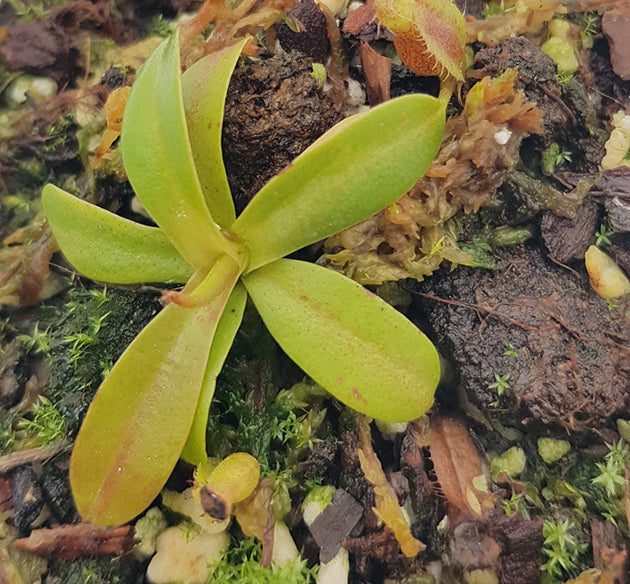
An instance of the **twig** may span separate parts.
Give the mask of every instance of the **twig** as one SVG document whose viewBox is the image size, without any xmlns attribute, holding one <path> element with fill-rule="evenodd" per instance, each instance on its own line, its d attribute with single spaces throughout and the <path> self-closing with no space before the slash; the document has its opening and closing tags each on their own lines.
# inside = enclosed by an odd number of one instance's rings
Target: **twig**
<svg viewBox="0 0 630 584">
<path fill-rule="evenodd" d="M 40 447 L 31 449 L 14 452 L 4 456 L 0 457 L 0 475 L 6 474 L 18 466 L 35 462 L 43 461 L 53 456 L 62 450 L 58 447 L 54 448 L 44 448 Z"/>
<path fill-rule="evenodd" d="M 477 311 L 480 311 L 506 320 L 512 324 L 526 330 L 538 333 L 543 333 L 564 326 L 563 323 L 559 322 L 544 328 L 540 328 L 527 325 L 497 311 L 496 308 L 469 303 L 446 299 L 424 293 L 413 291 L 411 292 L 425 298 L 456 306 L 467 308 Z"/>
</svg>

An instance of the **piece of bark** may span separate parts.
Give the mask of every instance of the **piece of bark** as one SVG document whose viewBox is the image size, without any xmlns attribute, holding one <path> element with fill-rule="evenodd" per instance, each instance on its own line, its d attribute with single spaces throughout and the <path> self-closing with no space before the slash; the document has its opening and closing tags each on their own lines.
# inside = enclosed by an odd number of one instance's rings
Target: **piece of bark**
<svg viewBox="0 0 630 584">
<path fill-rule="evenodd" d="M 364 74 L 366 82 L 366 88 L 369 105 L 373 107 L 388 100 L 390 96 L 391 68 L 391 59 L 381 55 L 375 51 L 366 43 L 362 43 L 359 51 Z"/>
<path fill-rule="evenodd" d="M 605 171 L 597 182 L 593 190 L 594 194 L 602 194 L 608 197 L 618 197 L 626 201 L 630 201 L 630 167 L 619 167 Z"/>
<path fill-rule="evenodd" d="M 347 17 L 344 22 L 343 27 L 343 32 L 352 35 L 357 35 L 362 29 L 370 24 L 375 20 L 375 16 L 373 0 L 368 0 L 365 4 L 349 12 Z"/>
<path fill-rule="evenodd" d="M 16 540 L 13 545 L 15 549 L 42 557 L 71 561 L 83 556 L 94 555 L 120 555 L 129 553 L 133 550 L 134 542 L 134 528 L 130 524 L 116 527 L 101 527 L 86 523 L 76 525 L 66 525 L 34 530 L 28 538 Z"/>
<path fill-rule="evenodd" d="M 448 543 L 448 551 L 449 563 L 468 571 L 489 569 L 496 567 L 501 550 L 499 543 L 488 534 L 486 526 L 482 522 L 472 521 L 465 521 L 456 526 Z"/>
<path fill-rule="evenodd" d="M 343 547 L 358 557 L 359 564 L 369 558 L 373 558 L 383 563 L 389 563 L 398 559 L 401 554 L 400 550 L 400 546 L 393 532 L 387 528 L 383 528 L 382 531 L 370 533 L 364 536 L 356 538 L 348 538 L 343 543 Z"/>
<path fill-rule="evenodd" d="M 12 491 L 10 481 L 7 480 L 0 477 L 0 513 L 7 511 L 12 508 Z"/>
<path fill-rule="evenodd" d="M 350 534 L 352 530 L 363 515 L 363 508 L 352 496 L 342 489 L 337 489 L 330 504 L 317 517 L 310 526 L 311 534 L 320 548 L 320 563 L 326 563 L 333 559 L 341 547 L 342 543 Z"/>
<path fill-rule="evenodd" d="M 610 60 L 613 70 L 622 80 L 626 81 L 630 80 L 630 3 L 620 3 L 615 9 L 608 12 L 602 17 L 602 32 L 609 42 L 610 52 Z"/>
<path fill-rule="evenodd" d="M 593 194 L 604 196 L 604 205 L 606 209 L 609 222 L 614 231 L 625 233 L 630 231 L 630 167 L 621 167 L 605 171 L 592 191 Z"/>
<path fill-rule="evenodd" d="M 608 521 L 601 521 L 597 519 L 591 519 L 590 524 L 593 549 L 593 555 L 594 567 L 601 571 L 605 570 L 604 560 L 610 559 L 611 554 L 605 550 L 613 551 L 613 555 L 619 552 L 626 551 L 626 545 L 622 534 L 616 526 Z M 625 576 L 615 584 L 626 584 L 627 580 Z M 622 562 L 627 566 L 627 558 Z"/>
<path fill-rule="evenodd" d="M 365 4 L 350 12 L 344 23 L 342 30 L 344 37 L 353 41 L 368 42 L 383 39 L 389 41 L 393 41 L 393 35 L 387 28 L 383 27 L 375 16 L 374 9 L 373 0 L 368 0 Z"/>
<path fill-rule="evenodd" d="M 609 223 L 613 230 L 617 232 L 627 233 L 630 232 L 630 198 L 626 199 L 616 196 L 605 200 L 605 206 Z"/>
<path fill-rule="evenodd" d="M 488 523 L 488 529 L 490 534 L 501 546 L 498 575 L 500 584 L 537 584 L 540 580 L 541 551 L 543 540 L 543 520 L 539 517 L 529 521 L 524 519 L 520 514 L 516 513 L 508 517 L 502 514 L 494 515 Z"/>
<path fill-rule="evenodd" d="M 598 219 L 597 207 L 586 204 L 577 207 L 575 217 L 571 218 L 561 217 L 550 211 L 545 211 L 542 216 L 541 223 L 541 233 L 546 246 L 552 258 L 560 263 L 564 263 L 576 259 L 583 259 L 585 253 L 593 239 Z"/>
<path fill-rule="evenodd" d="M 34 462 L 46 460 L 51 457 L 59 451 L 59 449 L 43 448 L 40 447 L 21 451 L 17 451 L 4 456 L 0 457 L 0 475 L 6 474 L 15 468 L 22 465 Z"/>
</svg>

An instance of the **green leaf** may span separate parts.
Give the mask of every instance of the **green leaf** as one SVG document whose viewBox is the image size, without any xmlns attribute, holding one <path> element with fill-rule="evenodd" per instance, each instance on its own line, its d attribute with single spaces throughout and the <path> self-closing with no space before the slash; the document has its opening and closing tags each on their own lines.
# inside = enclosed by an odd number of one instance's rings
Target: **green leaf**
<svg viewBox="0 0 630 584">
<path fill-rule="evenodd" d="M 438 151 L 444 130 L 445 111 L 436 99 L 423 95 L 408 95 L 390 101 L 367 112 L 346 120 L 329 131 L 297 158 L 279 175 L 270 180 L 252 200 L 231 228 L 250 250 L 249 271 L 257 268 L 357 223 L 391 204 L 413 186 L 426 170 Z"/>
<path fill-rule="evenodd" d="M 233 46 L 205 57 L 185 71 L 182 78 L 184 105 L 194 160 L 208 208 L 218 224 L 225 228 L 230 227 L 236 218 L 234 206 L 223 161 L 221 143 L 224 106 L 230 79 L 241 52 L 248 39 L 244 39 Z"/>
<path fill-rule="evenodd" d="M 288 355 L 310 376 L 343 403 L 369 416 L 392 422 L 403 422 L 418 418 L 430 408 L 440 375 L 440 367 L 437 352 L 426 336 L 401 314 L 376 295 L 342 275 L 317 265 L 293 260 L 278 260 L 244 276 L 243 281 L 267 327 Z"/>
<path fill-rule="evenodd" d="M 103 209 L 88 203 L 50 184 L 43 187 L 42 204 L 56 240 L 65 256 L 79 272 L 92 279 L 119 284 L 147 282 L 184 282 L 192 275 L 192 268 L 182 257 L 160 229 L 141 225 L 115 215 Z"/>
<path fill-rule="evenodd" d="M 238 265 L 231 260 L 227 269 L 220 259 L 214 268 L 188 298 L 193 303 L 201 299 L 205 302 L 194 308 L 184 308 L 171 303 L 145 328 L 125 351 L 101 386 L 91 405 L 74 446 L 70 469 L 70 480 L 77 508 L 84 520 L 101 525 L 115 525 L 128 521 L 147 507 L 157 495 L 174 467 L 189 434 L 199 397 L 213 336 L 225 305 L 239 274 Z"/>
<path fill-rule="evenodd" d="M 178 35 L 174 34 L 169 40 L 163 42 L 149 57 L 139 72 L 126 105 L 122 126 L 121 145 L 124 165 L 134 190 L 146 209 L 185 259 L 195 267 L 209 268 L 220 253 L 227 251 L 227 242 L 215 224 L 208 210 L 195 168 L 185 118 L 182 94 Z"/>
<path fill-rule="evenodd" d="M 217 327 L 208 360 L 200 396 L 191 430 L 180 457 L 193 465 L 198 465 L 207 459 L 206 440 L 206 431 L 210 406 L 213 398 L 217 377 L 222 368 L 242 319 L 247 298 L 247 294 L 242 284 L 237 284 L 232 293 Z"/>
</svg>

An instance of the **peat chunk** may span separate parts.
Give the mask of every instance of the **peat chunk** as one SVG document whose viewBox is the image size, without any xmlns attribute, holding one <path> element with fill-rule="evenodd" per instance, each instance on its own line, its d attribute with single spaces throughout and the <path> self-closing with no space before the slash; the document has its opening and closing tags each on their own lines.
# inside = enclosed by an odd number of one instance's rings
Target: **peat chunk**
<svg viewBox="0 0 630 584">
<path fill-rule="evenodd" d="M 22 361 L 21 344 L 18 340 L 14 340 L 3 347 L 3 351 L 0 357 L 0 409 L 7 409 L 16 405 L 22 398 L 26 381 L 24 374 L 20 371 L 24 368 L 20 366 Z M 0 411 L 0 415 L 4 416 L 4 412 Z"/>
<path fill-rule="evenodd" d="M 587 275 L 566 270 L 545 259 L 540 250 L 521 247 L 506 254 L 499 269 L 488 271 L 461 267 L 454 271 L 442 270 L 416 288 L 427 296 L 423 304 L 441 354 L 450 359 L 458 384 L 472 404 L 489 414 L 503 412 L 509 419 L 513 413 L 526 423 L 535 419 L 545 424 L 557 423 L 569 428 L 584 430 L 602 425 L 614 415 L 630 414 L 630 327 L 621 308 L 609 309 L 604 301 L 590 288 Z"/>
<path fill-rule="evenodd" d="M 329 436 L 315 443 L 312 449 L 304 461 L 298 465 L 306 480 L 313 479 L 326 476 L 331 468 L 333 464 L 337 450 L 337 444 L 336 440 L 333 436 Z"/>
<path fill-rule="evenodd" d="M 40 480 L 44 499 L 54 518 L 57 522 L 64 523 L 76 523 L 81 520 L 74 505 L 70 487 L 68 474 L 69 464 L 69 455 L 63 454 L 56 457 L 51 461 L 44 465 L 41 475 Z"/>
<path fill-rule="evenodd" d="M 298 31 L 293 30 L 284 22 L 276 23 L 275 28 L 276 35 L 283 49 L 288 52 L 295 50 L 303 53 L 317 62 L 324 64 L 330 52 L 330 43 L 328 38 L 326 16 L 313 0 L 302 0 L 287 13 L 287 17 L 297 25 Z"/>
<path fill-rule="evenodd" d="M 543 520 L 539 517 L 529 521 L 516 513 L 508 517 L 504 515 L 497 515 L 489 524 L 489 532 L 500 544 L 502 549 L 499 560 L 499 584 L 537 584 L 540 580 L 540 565 L 541 561 L 540 552 L 543 541 Z"/>
<path fill-rule="evenodd" d="M 42 494 L 37 477 L 31 469 L 25 466 L 21 466 L 14 470 L 11 477 L 11 481 L 13 505 L 15 513 L 14 521 L 17 529 L 20 534 L 28 534 L 31 530 L 31 525 L 38 517 L 44 505 Z"/>
<path fill-rule="evenodd" d="M 598 218 L 598 213 L 595 205 L 583 205 L 576 208 L 576 216 L 572 218 L 561 217 L 548 210 L 543 213 L 541 221 L 541 229 L 543 240 L 553 259 L 562 263 L 577 259 L 583 259 L 586 251 L 592 242 Z"/>
<path fill-rule="evenodd" d="M 222 141 L 224 161 L 237 212 L 241 212 L 257 191 L 271 178 L 277 174 L 321 135 L 342 118 L 329 99 L 322 91 L 317 82 L 311 75 L 311 61 L 305 57 L 292 58 L 288 56 L 258 61 L 237 69 L 232 77 L 226 99 Z"/>
</svg>

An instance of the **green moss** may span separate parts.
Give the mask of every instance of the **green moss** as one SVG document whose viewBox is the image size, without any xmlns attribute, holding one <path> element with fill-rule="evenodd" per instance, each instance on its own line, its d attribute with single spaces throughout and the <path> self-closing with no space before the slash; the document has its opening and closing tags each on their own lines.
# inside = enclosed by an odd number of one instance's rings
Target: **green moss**
<svg viewBox="0 0 630 584">
<path fill-rule="evenodd" d="M 141 584 L 145 582 L 144 575 L 145 571 L 144 566 L 131 556 L 125 556 L 113 560 L 109 557 L 101 558 L 81 558 L 71 562 L 61 561 L 55 562 L 46 580 L 47 584 Z"/>
<path fill-rule="evenodd" d="M 322 403 L 328 394 L 312 382 L 291 383 L 292 379 L 282 379 L 278 373 L 281 360 L 283 371 L 292 371 L 292 367 L 264 326 L 256 312 L 248 309 L 222 371 L 217 380 L 217 384 L 208 424 L 208 446 L 210 455 L 222 458 L 235 451 L 247 452 L 258 460 L 264 474 L 278 469 L 289 470 L 310 451 L 317 439 L 315 435 L 323 420 Z M 286 390 L 279 390 L 283 386 L 291 386 Z"/>
<path fill-rule="evenodd" d="M 50 347 L 51 368 L 46 393 L 50 400 L 66 419 L 68 434 L 71 439 L 76 435 L 82 420 L 95 393 L 112 364 L 157 311 L 160 307 L 155 293 L 113 289 L 105 291 L 72 289 L 61 315 L 56 321 L 54 315 L 59 312 L 51 308 L 40 310 L 40 317 L 51 324 Z"/>
<path fill-rule="evenodd" d="M 21 438 L 23 443 L 31 447 L 45 447 L 62 440 L 65 433 L 65 419 L 46 397 L 40 396 L 38 400 L 33 407 L 31 417 L 19 420 L 18 427 L 22 434 Z"/>
<path fill-rule="evenodd" d="M 315 581 L 316 569 L 308 569 L 304 560 L 299 559 L 268 567 L 264 567 L 260 564 L 261 552 L 261 544 L 252 538 L 248 538 L 230 549 L 215 569 L 209 584 L 309 584 Z"/>
</svg>

